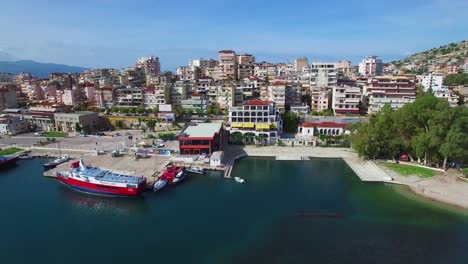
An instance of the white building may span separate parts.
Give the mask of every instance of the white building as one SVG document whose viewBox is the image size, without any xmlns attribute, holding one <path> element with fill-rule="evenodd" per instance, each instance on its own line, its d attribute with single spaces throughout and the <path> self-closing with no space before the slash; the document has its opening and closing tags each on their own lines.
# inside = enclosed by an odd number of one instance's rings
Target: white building
<svg viewBox="0 0 468 264">
<path fill-rule="evenodd" d="M 304 68 L 306 68 L 308 65 L 308 59 L 305 57 L 301 57 L 303 58 L 298 58 L 294 60 L 294 69 L 296 73 L 300 73 L 303 72 Z"/>
<path fill-rule="evenodd" d="M 355 114 L 359 113 L 359 105 L 362 95 L 361 89 L 359 87 L 345 86 L 333 86 L 332 101 L 332 108 L 336 114 L 354 113 Z"/>
<path fill-rule="evenodd" d="M 62 99 L 62 103 L 66 105 L 72 105 L 72 106 L 76 104 L 76 101 L 74 91 L 70 89 L 68 89 L 63 91 Z"/>
<path fill-rule="evenodd" d="M 418 76 L 418 80 L 420 85 L 424 86 L 424 91 L 429 91 L 427 90 L 432 89 L 434 91 L 440 90 L 442 89 L 443 81 L 443 76 L 441 75 L 436 75 L 430 74 L 428 75 Z"/>
<path fill-rule="evenodd" d="M 27 132 L 29 127 L 27 121 L 21 118 L 12 116 L 3 116 L 1 117 L 0 118 L 0 135 L 14 135 Z"/>
<path fill-rule="evenodd" d="M 383 72 L 383 64 L 381 60 L 376 56 L 370 56 L 362 60 L 359 64 L 359 73 L 364 76 L 381 76 Z"/>
<path fill-rule="evenodd" d="M 313 62 L 310 66 L 305 68 L 304 71 L 305 76 L 310 77 L 310 87 L 329 87 L 333 86 L 337 84 L 338 72 L 338 68 L 337 70 L 338 63 L 317 62 Z"/>
<path fill-rule="evenodd" d="M 448 101 L 451 107 L 455 107 L 458 106 L 459 98 L 459 96 L 453 93 L 448 87 L 444 86 L 442 88 L 434 91 L 434 96 L 439 97 L 437 98 L 442 98 Z"/>
<path fill-rule="evenodd" d="M 231 136 L 231 141 L 235 138 L 234 134 L 237 133 L 240 135 L 250 135 L 264 137 L 268 144 L 275 144 L 282 130 L 282 121 L 274 102 L 262 101 L 258 99 L 253 99 L 243 103 L 243 105 L 239 107 L 231 107 L 229 110 L 229 121 L 226 130 L 228 130 Z M 255 139 L 252 137 L 248 137 L 244 139 L 248 143 L 253 143 Z"/>
<path fill-rule="evenodd" d="M 405 104 L 414 102 L 416 99 L 416 87 L 414 79 L 404 76 L 383 76 L 379 77 L 369 78 L 368 82 L 363 88 L 363 94 L 368 97 L 369 103 L 368 113 L 374 113 L 379 112 L 383 108 L 385 104 L 389 104 L 395 110 L 402 108 Z"/>
</svg>

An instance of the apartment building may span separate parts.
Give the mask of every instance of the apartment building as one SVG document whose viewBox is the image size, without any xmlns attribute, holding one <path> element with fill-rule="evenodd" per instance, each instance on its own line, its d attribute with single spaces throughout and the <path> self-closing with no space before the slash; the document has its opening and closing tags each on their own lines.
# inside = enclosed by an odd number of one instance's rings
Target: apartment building
<svg viewBox="0 0 468 264">
<path fill-rule="evenodd" d="M 332 108 L 335 114 L 341 114 L 352 113 L 356 114 L 360 111 L 359 107 L 362 95 L 361 89 L 360 87 L 341 85 L 343 86 L 337 86 L 333 87 L 332 94 Z"/>
<path fill-rule="evenodd" d="M 251 64 L 239 64 L 238 67 L 238 76 L 240 80 L 245 79 L 243 78 L 248 78 L 251 76 L 255 75 L 255 67 L 253 63 L 249 63 Z"/>
<path fill-rule="evenodd" d="M 1 84 L 0 82 L 0 111 L 2 111 L 5 109 L 10 108 L 14 108 L 18 107 L 18 103 L 16 93 L 16 87 L 15 85 L 10 83 L 8 84 Z"/>
<path fill-rule="evenodd" d="M 230 135 L 232 141 L 236 140 L 234 134 L 244 135 L 248 134 L 265 138 L 267 144 L 275 144 L 282 130 L 282 120 L 276 108 L 276 104 L 274 102 L 264 101 L 257 99 L 253 99 L 243 103 L 242 106 L 234 107 L 229 107 L 229 121 L 226 128 Z M 256 139 L 252 137 L 248 137 L 244 140 L 252 142 Z"/>
<path fill-rule="evenodd" d="M 122 87 L 115 89 L 115 104 L 118 106 L 138 106 L 143 105 L 143 88 L 139 87 Z"/>
<path fill-rule="evenodd" d="M 275 103 L 275 107 L 278 111 L 283 112 L 286 110 L 286 88 L 287 84 L 286 81 L 275 81 L 273 84 L 268 86 L 268 101 L 272 101 Z"/>
<path fill-rule="evenodd" d="M 159 105 L 166 104 L 170 104 L 171 102 L 171 89 L 172 85 L 168 84 L 164 85 L 162 85 L 154 87 L 147 87 L 144 89 L 143 98 L 143 104 L 145 107 L 152 108 L 159 107 Z"/>
<path fill-rule="evenodd" d="M 170 95 L 172 105 L 180 105 L 182 104 L 182 100 L 184 100 L 188 99 L 190 94 L 191 94 L 193 88 L 193 84 L 189 81 L 178 81 L 172 86 L 171 93 L 171 97 Z"/>
<path fill-rule="evenodd" d="M 416 98 L 416 79 L 405 76 L 383 76 L 377 77 L 369 78 L 368 82 L 363 88 L 363 93 L 368 99 L 368 113 L 374 113 L 379 112 L 385 104 L 390 104 L 393 109 L 399 109 L 405 104 L 414 102 Z"/>
<path fill-rule="evenodd" d="M 327 110 L 331 108 L 331 100 L 332 96 L 330 91 L 324 88 L 316 88 L 311 91 L 310 96 L 311 94 L 311 109 L 312 111 L 321 112 Z"/>
<path fill-rule="evenodd" d="M 430 74 L 426 75 L 418 76 L 417 75 L 418 83 L 424 87 L 424 91 L 429 91 L 427 90 L 432 89 L 432 91 L 436 91 L 441 90 L 443 89 L 442 84 L 443 86 L 443 76 L 441 75 L 437 75 Z"/>
<path fill-rule="evenodd" d="M 434 96 L 444 99 L 448 101 L 451 107 L 455 107 L 458 106 L 459 98 L 459 96 L 454 93 L 448 87 L 444 86 L 442 88 L 434 91 Z"/>
<path fill-rule="evenodd" d="M 301 106 L 302 100 L 302 88 L 300 84 L 292 83 L 287 83 L 285 93 L 285 107 L 286 109 L 290 109 L 294 106 Z"/>
<path fill-rule="evenodd" d="M 260 63 L 255 64 L 254 71 L 254 75 L 261 78 L 271 80 L 275 79 L 277 74 L 277 68 L 275 64 L 264 62 Z"/>
<path fill-rule="evenodd" d="M 181 100 L 181 105 L 184 110 L 187 111 L 206 113 L 206 111 L 208 108 L 208 101 L 205 94 L 195 93 L 194 93 L 187 99 Z"/>
<path fill-rule="evenodd" d="M 115 88 L 111 87 L 101 87 L 96 89 L 95 88 L 94 95 L 95 101 L 95 105 L 98 107 L 112 107 L 114 104 L 115 92 L 114 94 Z"/>
<path fill-rule="evenodd" d="M 223 79 L 227 79 L 236 80 L 238 76 L 237 75 L 238 71 L 237 70 L 238 62 L 236 53 L 232 50 L 222 50 L 218 52 L 218 56 L 219 66 L 221 68 L 223 75 L 224 73 Z"/>
<path fill-rule="evenodd" d="M 238 61 L 238 65 L 247 64 L 254 64 L 255 62 L 255 57 L 253 55 L 249 54 L 241 54 L 237 56 Z"/>
<path fill-rule="evenodd" d="M 337 84 L 338 76 L 338 71 L 337 67 L 338 65 L 337 63 L 319 62 L 314 62 L 309 66 L 304 69 L 303 76 L 310 78 L 310 87 L 331 87 Z"/>
<path fill-rule="evenodd" d="M 309 63 L 307 58 L 305 57 L 301 57 L 303 58 L 299 58 L 295 59 L 294 64 L 294 69 L 296 73 L 302 73 L 305 68 L 308 67 Z"/>
<path fill-rule="evenodd" d="M 364 76 L 368 76 L 370 77 L 377 76 L 381 76 L 383 73 L 383 64 L 381 60 L 376 56 L 368 56 L 359 63 L 359 73 Z"/>
</svg>

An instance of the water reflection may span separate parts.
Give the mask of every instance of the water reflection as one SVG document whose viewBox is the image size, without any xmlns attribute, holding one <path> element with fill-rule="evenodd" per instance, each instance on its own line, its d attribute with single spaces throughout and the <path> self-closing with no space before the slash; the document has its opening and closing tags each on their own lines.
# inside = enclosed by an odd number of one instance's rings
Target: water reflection
<svg viewBox="0 0 468 264">
<path fill-rule="evenodd" d="M 117 215 L 121 216 L 124 215 L 134 215 L 145 214 L 149 210 L 147 201 L 144 196 L 128 198 L 124 197 L 111 197 L 99 196 L 78 192 L 69 188 L 66 186 L 61 185 L 59 188 L 59 194 L 63 200 L 69 201 L 73 206 L 75 208 L 81 210 L 86 213 L 94 214 L 99 213 Z"/>
</svg>

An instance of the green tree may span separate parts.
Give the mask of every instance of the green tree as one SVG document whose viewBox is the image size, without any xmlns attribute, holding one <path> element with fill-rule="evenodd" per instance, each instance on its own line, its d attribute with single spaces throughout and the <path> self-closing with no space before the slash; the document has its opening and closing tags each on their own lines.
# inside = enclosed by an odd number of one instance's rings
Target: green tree
<svg viewBox="0 0 468 264">
<path fill-rule="evenodd" d="M 75 131 L 79 133 L 80 132 L 82 131 L 81 125 L 79 123 L 75 123 Z"/>
<path fill-rule="evenodd" d="M 124 126 L 124 122 L 121 120 L 117 120 L 115 124 L 116 127 L 120 129 L 122 129 Z"/>
<path fill-rule="evenodd" d="M 149 130 L 153 132 L 155 131 L 156 122 L 157 121 L 153 119 L 149 119 L 145 121 L 146 125 Z"/>
<path fill-rule="evenodd" d="M 295 113 L 290 111 L 288 111 L 282 114 L 283 126 L 283 131 L 291 133 L 293 133 L 297 132 L 298 125 L 300 121 L 300 117 Z"/>
<path fill-rule="evenodd" d="M 139 106 L 138 108 L 137 106 L 136 112 L 141 115 L 142 113 L 143 115 L 146 111 L 144 107 L 143 106 Z"/>
<path fill-rule="evenodd" d="M 129 113 L 134 114 L 137 112 L 137 108 L 136 107 L 132 107 L 128 109 Z"/>
</svg>

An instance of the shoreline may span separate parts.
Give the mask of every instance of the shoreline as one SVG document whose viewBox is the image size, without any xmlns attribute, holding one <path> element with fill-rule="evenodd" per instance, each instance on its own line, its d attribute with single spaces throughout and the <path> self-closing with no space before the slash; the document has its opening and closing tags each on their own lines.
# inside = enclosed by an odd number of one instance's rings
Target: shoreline
<svg viewBox="0 0 468 264">
<path fill-rule="evenodd" d="M 438 175 L 428 178 L 421 178 L 412 175 L 408 176 L 404 176 L 381 166 L 373 161 L 366 161 L 372 165 L 372 167 L 362 166 L 363 161 L 357 158 L 357 154 L 350 149 L 338 148 L 302 147 L 256 147 L 228 146 L 226 160 L 234 161 L 242 157 L 270 157 L 285 161 L 285 157 L 289 157 L 289 160 L 305 160 L 302 158 L 332 158 L 341 159 L 346 162 L 359 178 L 364 182 L 380 181 L 381 182 L 396 185 L 402 185 L 416 198 L 422 199 L 431 203 L 449 207 L 453 209 L 463 210 L 464 213 L 468 213 L 468 183 L 458 180 L 459 173 L 453 169 L 443 172 L 438 171 Z M 378 173 L 382 173 L 395 180 L 389 181 L 382 177 L 378 180 L 374 178 L 367 179 L 358 174 L 366 173 L 366 171 L 362 172 L 362 168 L 374 170 L 374 166 L 378 168 Z M 361 166 L 361 170 L 360 172 L 356 165 Z"/>
</svg>

